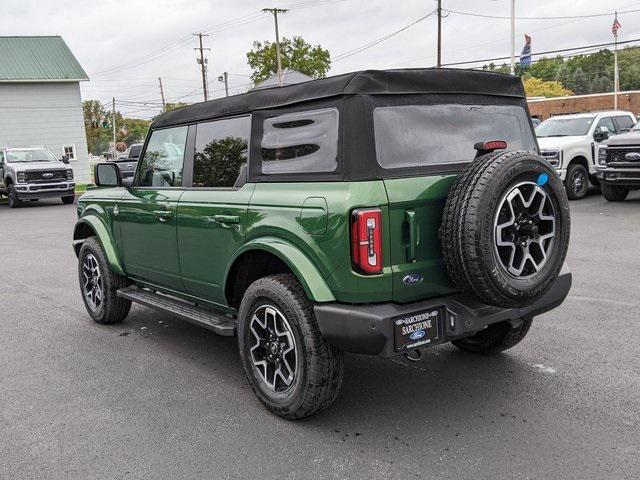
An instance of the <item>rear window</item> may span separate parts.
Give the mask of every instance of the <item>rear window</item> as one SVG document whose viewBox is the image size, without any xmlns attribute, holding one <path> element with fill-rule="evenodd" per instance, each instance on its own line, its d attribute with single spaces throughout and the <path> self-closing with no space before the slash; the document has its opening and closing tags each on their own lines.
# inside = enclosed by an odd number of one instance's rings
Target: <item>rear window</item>
<svg viewBox="0 0 640 480">
<path fill-rule="evenodd" d="M 374 110 L 374 123 L 377 160 L 382 167 L 387 169 L 461 163 L 472 161 L 476 154 L 474 143 L 491 140 L 506 140 L 509 150 L 526 150 L 534 153 L 536 146 L 526 113 L 522 107 L 512 106 L 455 105 L 418 105 L 379 107 Z"/>
<path fill-rule="evenodd" d="M 274 117 L 267 118 L 264 122 L 261 148 L 262 160 L 262 173 L 270 175 L 278 174 L 333 172 L 337 167 L 338 139 L 338 110 L 334 108 L 328 108 L 301 112 L 289 113 Z"/>
</svg>

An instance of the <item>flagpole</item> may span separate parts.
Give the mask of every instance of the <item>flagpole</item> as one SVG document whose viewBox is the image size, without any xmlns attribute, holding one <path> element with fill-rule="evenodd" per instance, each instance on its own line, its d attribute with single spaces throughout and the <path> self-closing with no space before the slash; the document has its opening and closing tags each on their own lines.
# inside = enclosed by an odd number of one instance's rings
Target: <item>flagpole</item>
<svg viewBox="0 0 640 480">
<path fill-rule="evenodd" d="M 614 109 L 617 110 L 618 108 L 618 100 L 619 82 L 618 59 L 617 41 L 618 42 L 617 28 L 614 33 Z M 617 24 L 617 10 L 615 13 L 615 21 Z"/>
</svg>

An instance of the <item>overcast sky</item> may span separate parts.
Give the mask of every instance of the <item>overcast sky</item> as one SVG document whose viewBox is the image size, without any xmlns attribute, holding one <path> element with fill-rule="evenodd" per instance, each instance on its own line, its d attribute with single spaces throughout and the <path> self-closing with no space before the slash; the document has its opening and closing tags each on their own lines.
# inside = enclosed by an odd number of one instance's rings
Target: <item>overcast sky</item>
<svg viewBox="0 0 640 480">
<path fill-rule="evenodd" d="M 217 82 L 218 74 L 228 71 L 232 93 L 241 93 L 248 88 L 250 70 L 245 55 L 254 40 L 273 40 L 273 17 L 259 11 L 266 7 L 291 8 L 280 20 L 281 36 L 299 35 L 312 44 L 319 44 L 330 51 L 332 58 L 367 44 L 412 23 L 435 9 L 435 0 L 260 0 L 101 0 L 92 2 L 65 0 L 3 0 L 0 27 L 1 35 L 61 35 L 92 80 L 82 84 L 83 99 L 94 98 L 106 103 L 114 96 L 123 101 L 156 103 L 161 101 L 157 77 L 162 76 L 167 101 L 199 101 L 202 97 L 200 74 L 194 49 L 197 40 L 191 33 L 202 31 L 210 34 L 205 43 L 211 50 L 209 57 L 209 82 L 214 96 L 224 95 L 223 85 Z M 372 48 L 333 63 L 331 74 L 372 68 L 430 67 L 435 65 L 437 18 L 433 15 Z M 509 55 L 510 20 L 443 12 L 447 17 L 443 19 L 443 63 L 498 57 Z M 518 19 L 516 27 L 517 37 L 516 52 L 522 49 L 524 32 L 533 35 L 533 52 L 551 50 L 612 41 L 611 28 L 613 15 L 592 18 Z M 516 17 L 549 17 L 586 15 L 640 9 L 640 1 L 552 0 L 525 1 L 516 0 Z M 509 17 L 511 0 L 443 0 L 443 8 L 467 13 Z M 620 15 L 620 41 L 640 38 L 640 11 Z M 156 105 L 122 104 L 117 108 L 132 116 L 149 117 L 157 113 Z"/>
</svg>

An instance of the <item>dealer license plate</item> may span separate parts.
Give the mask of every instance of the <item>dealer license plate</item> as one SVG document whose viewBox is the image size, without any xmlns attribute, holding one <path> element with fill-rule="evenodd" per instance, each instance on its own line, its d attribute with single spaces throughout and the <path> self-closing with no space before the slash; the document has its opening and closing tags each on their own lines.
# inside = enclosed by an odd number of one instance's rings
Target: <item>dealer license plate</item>
<svg viewBox="0 0 640 480">
<path fill-rule="evenodd" d="M 395 351 L 401 351 L 408 350 L 432 343 L 439 338 L 439 331 L 442 314 L 441 309 L 437 308 L 432 310 L 417 313 L 394 319 Z"/>
</svg>

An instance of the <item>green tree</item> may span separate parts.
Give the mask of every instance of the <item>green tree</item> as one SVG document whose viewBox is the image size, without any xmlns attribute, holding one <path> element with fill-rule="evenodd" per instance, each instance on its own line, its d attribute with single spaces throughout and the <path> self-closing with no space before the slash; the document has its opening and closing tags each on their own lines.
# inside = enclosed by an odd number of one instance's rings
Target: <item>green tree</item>
<svg viewBox="0 0 640 480">
<path fill-rule="evenodd" d="M 315 78 L 322 78 L 326 75 L 331 65 L 330 52 L 319 45 L 313 46 L 306 42 L 302 37 L 296 36 L 291 39 L 283 38 L 280 43 L 281 56 L 283 69 L 293 69 Z M 277 73 L 276 44 L 269 41 L 254 41 L 252 50 L 247 53 L 248 63 L 252 70 L 251 80 L 256 84 L 272 76 Z"/>
<path fill-rule="evenodd" d="M 583 68 L 577 67 L 573 73 L 572 78 L 573 90 L 577 95 L 590 93 L 589 89 L 590 85 L 589 79 L 582 69 Z"/>
</svg>

